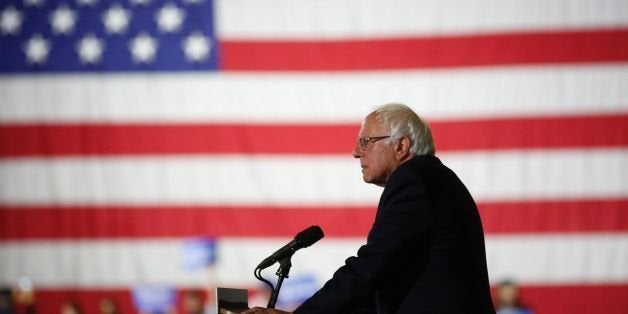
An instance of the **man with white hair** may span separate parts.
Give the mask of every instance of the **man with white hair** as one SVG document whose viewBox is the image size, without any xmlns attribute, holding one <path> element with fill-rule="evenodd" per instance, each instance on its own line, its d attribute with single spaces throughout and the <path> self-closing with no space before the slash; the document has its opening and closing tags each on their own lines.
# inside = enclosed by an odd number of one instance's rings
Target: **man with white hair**
<svg viewBox="0 0 628 314">
<path fill-rule="evenodd" d="M 482 224 L 473 198 L 458 177 L 437 158 L 430 128 L 420 117 L 407 106 L 400 104 L 387 104 L 376 109 L 364 119 L 353 154 L 360 162 L 364 182 L 384 187 L 374 223 L 368 235 L 367 243 L 358 250 L 357 257 L 349 257 L 345 263 L 319 291 L 293 312 L 298 314 L 317 313 L 471 313 L 476 314 L 495 313 L 490 294 Z M 287 313 L 279 310 L 255 308 L 244 313 Z"/>
</svg>

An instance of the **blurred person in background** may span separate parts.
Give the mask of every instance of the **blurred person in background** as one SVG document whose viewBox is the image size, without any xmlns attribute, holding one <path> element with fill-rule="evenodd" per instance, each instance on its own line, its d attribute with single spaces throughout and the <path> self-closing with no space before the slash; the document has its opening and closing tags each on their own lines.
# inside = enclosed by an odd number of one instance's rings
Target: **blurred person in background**
<svg viewBox="0 0 628 314">
<path fill-rule="evenodd" d="M 188 290 L 183 293 L 183 314 L 201 314 L 205 313 L 205 303 L 201 292 L 197 290 Z"/>
<path fill-rule="evenodd" d="M 31 280 L 28 276 L 22 276 L 18 279 L 17 286 L 13 289 L 14 312 L 18 314 L 32 314 L 36 313 L 35 306 L 35 294 L 33 282 Z"/>
<path fill-rule="evenodd" d="M 99 313 L 102 314 L 120 314 L 119 309 L 117 304 L 114 299 L 107 297 L 103 297 L 99 302 Z"/>
<path fill-rule="evenodd" d="M 7 287 L 0 287 L 0 314 L 13 314 L 13 310 L 12 289 Z"/>
<path fill-rule="evenodd" d="M 520 300 L 519 291 L 519 287 L 514 281 L 510 280 L 502 280 L 498 285 L 496 289 L 496 295 L 495 297 L 497 314 L 533 314 L 533 311 L 529 308 L 521 304 Z"/>
<path fill-rule="evenodd" d="M 61 310 L 60 313 L 63 314 L 82 314 L 83 312 L 81 307 L 79 303 L 75 301 L 71 300 L 67 300 L 69 301 L 65 301 L 61 306 Z"/>
</svg>

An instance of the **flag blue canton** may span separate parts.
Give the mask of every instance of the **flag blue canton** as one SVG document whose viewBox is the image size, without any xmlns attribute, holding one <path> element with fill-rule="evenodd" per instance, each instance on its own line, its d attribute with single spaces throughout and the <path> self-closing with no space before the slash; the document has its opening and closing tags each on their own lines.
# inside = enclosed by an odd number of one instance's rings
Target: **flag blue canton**
<svg viewBox="0 0 628 314">
<path fill-rule="evenodd" d="M 212 70 L 217 68 L 218 47 L 214 36 L 213 13 L 213 4 L 211 0 L 170 0 L 166 1 L 146 0 L 106 1 L 102 0 L 4 0 L 0 5 L 0 73 L 39 72 L 168 71 Z"/>
</svg>

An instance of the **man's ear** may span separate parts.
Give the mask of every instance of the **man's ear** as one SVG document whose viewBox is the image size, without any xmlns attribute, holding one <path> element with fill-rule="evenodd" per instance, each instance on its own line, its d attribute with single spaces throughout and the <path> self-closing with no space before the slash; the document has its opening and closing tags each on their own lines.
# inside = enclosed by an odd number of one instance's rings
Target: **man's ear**
<svg viewBox="0 0 628 314">
<path fill-rule="evenodd" d="M 404 160 L 408 158 L 410 154 L 409 150 L 410 148 L 410 144 L 411 144 L 410 140 L 406 135 L 398 140 L 397 144 L 395 148 L 395 155 L 398 160 Z"/>
</svg>

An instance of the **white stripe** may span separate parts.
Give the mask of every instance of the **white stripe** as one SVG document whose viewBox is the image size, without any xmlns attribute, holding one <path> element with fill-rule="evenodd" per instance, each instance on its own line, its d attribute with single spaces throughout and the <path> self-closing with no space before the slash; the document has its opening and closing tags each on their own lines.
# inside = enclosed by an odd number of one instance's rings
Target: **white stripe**
<svg viewBox="0 0 628 314">
<path fill-rule="evenodd" d="M 38 287 L 102 287 L 131 286 L 139 284 L 167 283 L 179 286 L 204 285 L 208 282 L 220 285 L 253 287 L 259 284 L 253 277 L 252 271 L 261 260 L 291 239 L 224 238 L 218 240 L 217 263 L 212 270 L 205 269 L 190 271 L 182 268 L 183 251 L 181 239 L 156 240 L 36 241 L 3 242 L 0 246 L 0 283 L 14 283 L 20 275 L 29 276 Z M 506 278 L 513 278 L 522 283 L 552 284 L 557 283 L 611 283 L 628 282 L 628 234 L 586 235 L 504 236 L 487 237 L 487 259 L 490 279 L 494 282 Z M 299 251 L 293 258 L 292 276 L 314 274 L 321 286 L 348 257 L 354 255 L 365 240 L 355 238 L 343 239 L 322 239 L 322 241 L 305 250 Z M 274 278 L 274 266 L 263 273 L 265 277 Z"/>
<path fill-rule="evenodd" d="M 362 183 L 359 164 L 348 153 L 346 157 L 284 157 L 280 156 L 248 157 L 237 155 L 231 156 L 183 157 L 97 158 L 32 159 L 0 160 L 0 201 L 8 203 L 32 202 L 45 204 L 54 203 L 175 203 L 183 204 L 206 203 L 224 204 L 229 203 L 254 204 L 258 205 L 283 203 L 304 204 L 326 204 L 376 202 L 379 192 L 379 188 Z"/>
<path fill-rule="evenodd" d="M 454 33 L 516 31 L 547 29 L 561 29 L 628 25 L 628 2 L 620 0 L 488 0 L 460 1 L 454 0 L 401 0 L 389 1 L 367 0 L 319 0 L 315 1 L 303 0 L 218 0 L 216 4 L 217 22 L 216 30 L 222 39 L 297 38 L 358 38 L 392 36 L 428 35 Z"/>
<path fill-rule="evenodd" d="M 495 281 L 510 279 L 525 283 L 550 283 L 554 284 L 571 282 L 592 283 L 597 281 L 606 282 L 628 282 L 628 233 L 615 234 L 564 235 L 544 236 L 536 235 L 490 236 L 486 239 L 487 258 L 490 280 Z"/>
<path fill-rule="evenodd" d="M 39 121 L 135 121 L 162 122 L 166 121 L 237 122 L 297 122 L 308 123 L 340 121 L 358 123 L 374 106 L 394 101 L 404 102 L 429 119 L 523 115 L 544 115 L 628 111 L 628 65 L 622 64 L 580 66 L 486 68 L 457 70 L 370 72 L 325 74 L 308 73 L 280 74 L 138 74 L 18 76 L 0 77 L 0 122 Z"/>
<path fill-rule="evenodd" d="M 349 204 L 374 206 L 381 192 L 380 188 L 362 182 L 358 161 L 348 156 L 261 156 L 249 157 L 234 154 L 234 156 L 77 158 L 31 159 L 6 159 L 0 161 L 0 203 L 71 204 L 153 204 L 157 203 L 174 204 L 253 204 L 257 205 L 286 204 L 332 205 Z M 443 154 L 442 158 L 463 180 L 477 201 L 497 200 L 550 199 L 616 197 L 628 197 L 628 149 L 598 149 L 594 150 L 574 150 L 538 151 L 533 150 Z"/>
<path fill-rule="evenodd" d="M 539 150 L 483 152 L 443 154 L 443 162 L 451 167 L 467 186 L 471 193 L 479 201 L 508 200 L 574 198 L 625 197 L 628 193 L 628 149 L 601 149 L 579 150 L 568 150 L 546 151 Z"/>
</svg>

